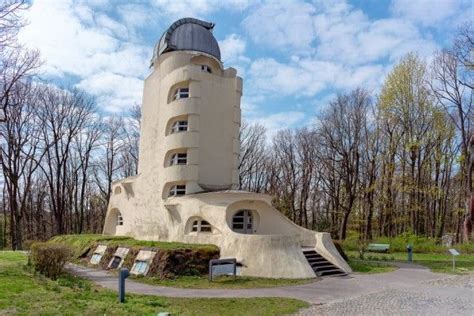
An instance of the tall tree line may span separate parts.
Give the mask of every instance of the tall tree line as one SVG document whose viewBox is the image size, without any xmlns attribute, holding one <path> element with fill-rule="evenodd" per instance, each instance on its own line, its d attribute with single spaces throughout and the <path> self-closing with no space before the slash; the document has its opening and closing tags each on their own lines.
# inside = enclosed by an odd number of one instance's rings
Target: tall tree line
<svg viewBox="0 0 474 316">
<path fill-rule="evenodd" d="M 388 75 L 378 95 L 371 95 L 364 87 L 336 96 L 318 116 L 315 125 L 305 128 L 280 131 L 270 140 L 265 139 L 265 128 L 258 124 L 246 125 L 241 134 L 241 189 L 272 194 L 275 206 L 297 224 L 313 229 L 328 231 L 336 238 L 345 239 L 349 231 L 356 232 L 362 238 L 368 240 L 378 236 L 394 237 L 405 232 L 439 239 L 446 233 L 454 234 L 457 241 L 468 240 L 473 236 L 468 226 L 472 223 L 466 202 L 472 191 L 472 153 L 469 149 L 469 142 L 472 138 L 473 106 L 473 60 L 469 52 L 474 49 L 473 25 L 469 23 L 461 26 L 452 48 L 439 51 L 429 64 L 413 53 L 405 55 Z"/>
<path fill-rule="evenodd" d="M 16 37 L 24 22 L 20 17 L 21 11 L 29 9 L 26 1 L 8 0 L 0 3 L 0 99 L 1 105 L 0 142 L 0 163 L 3 177 L 2 210 L 0 217 L 0 245 L 9 245 L 14 249 L 21 249 L 25 240 L 45 239 L 55 234 L 94 232 L 101 231 L 110 194 L 112 180 L 136 174 L 138 159 L 138 141 L 140 110 L 136 105 L 130 114 L 122 117 L 101 117 L 95 104 L 95 100 L 84 92 L 74 89 L 63 89 L 38 79 L 38 69 L 42 64 L 38 51 L 27 49 L 19 44 Z"/>
<path fill-rule="evenodd" d="M 395 236 L 406 232 L 438 238 L 447 233 L 454 233 L 458 240 L 467 235 L 471 220 L 466 212 L 467 198 L 472 190 L 472 154 L 469 149 L 473 117 L 472 102 L 473 80 L 473 66 L 470 52 L 474 47 L 472 24 L 461 26 L 452 48 L 438 52 L 429 65 L 415 54 L 408 54 L 392 69 L 378 95 L 372 95 L 362 87 L 336 96 L 317 116 L 314 124 L 305 128 L 279 131 L 272 139 L 267 139 L 265 128 L 258 124 L 243 124 L 241 131 L 240 189 L 272 194 L 274 205 L 295 223 L 315 230 L 332 232 L 333 237 L 343 239 L 353 230 L 366 240 L 379 236 Z M 134 106 L 131 112 L 120 116 L 102 117 L 93 98 L 81 90 L 60 88 L 39 80 L 38 70 L 42 63 L 39 52 L 20 46 L 15 38 L 23 23 L 18 12 L 28 8 L 24 2 L 11 0 L 0 3 L 0 119 L 0 163 L 3 180 L 0 221 L 0 246 L 7 245 L 20 250 L 26 240 L 46 239 L 55 234 L 101 232 L 113 181 L 137 173 L 140 106 Z"/>
</svg>

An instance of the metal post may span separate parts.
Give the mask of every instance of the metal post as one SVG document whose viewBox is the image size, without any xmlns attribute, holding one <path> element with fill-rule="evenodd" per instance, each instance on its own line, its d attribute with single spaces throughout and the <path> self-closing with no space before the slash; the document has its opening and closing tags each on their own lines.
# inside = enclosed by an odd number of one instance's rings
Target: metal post
<svg viewBox="0 0 474 316">
<path fill-rule="evenodd" d="M 119 301 L 120 303 L 124 303 L 125 299 L 125 279 L 129 277 L 129 270 L 126 268 L 121 268 L 119 272 Z"/>
<path fill-rule="evenodd" d="M 453 270 L 454 272 L 455 270 L 455 255 L 452 255 Z"/>
<path fill-rule="evenodd" d="M 413 258 L 412 256 L 414 255 L 412 253 L 413 249 L 411 245 L 407 245 L 407 258 L 408 256 L 407 260 L 410 264 L 412 262 Z"/>
</svg>

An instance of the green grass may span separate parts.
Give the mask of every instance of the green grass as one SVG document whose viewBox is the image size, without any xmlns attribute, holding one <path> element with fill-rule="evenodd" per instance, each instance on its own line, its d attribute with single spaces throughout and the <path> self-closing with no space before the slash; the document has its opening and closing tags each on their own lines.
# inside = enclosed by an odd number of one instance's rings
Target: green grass
<svg viewBox="0 0 474 316">
<path fill-rule="evenodd" d="M 174 279 L 170 279 L 160 280 L 159 278 L 149 277 L 134 277 L 135 280 L 141 282 L 154 285 L 165 286 L 180 288 L 211 289 L 233 289 L 256 288 L 267 288 L 298 285 L 310 283 L 316 281 L 316 279 L 281 279 L 261 278 L 237 276 L 235 280 L 230 276 L 222 276 L 215 279 L 210 283 L 206 277 L 198 276 L 179 276 Z"/>
<path fill-rule="evenodd" d="M 474 271 L 474 254 L 462 254 L 456 257 L 456 270 L 452 271 L 452 256 L 448 254 L 433 253 L 429 254 L 423 253 L 413 253 L 413 262 L 424 266 L 435 272 L 460 274 L 465 273 L 470 271 Z M 375 253 L 365 253 L 365 259 L 372 261 L 389 261 L 394 260 L 407 262 L 407 256 L 406 252 L 396 252 L 394 253 L 385 254 Z M 346 251 L 347 254 L 352 261 L 360 256 L 357 251 Z"/>
<path fill-rule="evenodd" d="M 218 250 L 217 246 L 212 245 L 194 244 L 171 242 L 145 241 L 137 240 L 130 237 L 97 235 L 89 234 L 83 234 L 81 235 L 64 235 L 56 236 L 50 239 L 51 241 L 65 243 L 73 247 L 75 253 L 75 257 L 78 257 L 88 250 L 92 246 L 96 243 L 107 244 L 105 245 L 116 246 L 141 247 L 156 247 L 164 250 L 179 249 L 185 249 Z"/>
<path fill-rule="evenodd" d="M 365 273 L 369 274 L 382 273 L 391 272 L 397 269 L 397 267 L 385 262 L 382 263 L 356 259 L 355 258 L 351 258 L 348 262 L 354 272 L 359 273 Z"/>
<path fill-rule="evenodd" d="M 408 244 L 413 245 L 413 253 L 434 253 L 445 254 L 448 248 L 440 244 L 438 239 L 421 236 L 417 236 L 409 233 L 405 233 L 393 238 L 385 237 L 378 237 L 371 241 L 364 244 L 366 248 L 368 243 L 390 244 L 390 252 L 405 252 Z M 345 251 L 358 251 L 360 246 L 362 246 L 358 232 L 351 231 L 346 239 L 341 243 Z M 474 243 L 469 243 L 457 244 L 453 247 L 457 249 L 462 253 L 467 254 L 474 254 Z"/>
<path fill-rule="evenodd" d="M 175 315 L 286 315 L 308 306 L 308 304 L 299 300 L 283 298 L 169 298 L 129 294 L 124 304 L 118 304 L 116 292 L 98 287 L 88 281 L 76 277 L 68 276 L 61 277 L 56 281 L 52 281 L 32 272 L 30 268 L 26 267 L 26 255 L 18 252 L 0 252 L 0 314 L 31 315 L 155 315 L 160 312 L 167 311 Z"/>
</svg>

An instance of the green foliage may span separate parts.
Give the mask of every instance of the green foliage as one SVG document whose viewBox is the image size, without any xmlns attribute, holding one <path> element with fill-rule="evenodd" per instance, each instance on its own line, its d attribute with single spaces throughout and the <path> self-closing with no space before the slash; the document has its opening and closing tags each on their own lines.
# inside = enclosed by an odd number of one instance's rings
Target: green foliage
<svg viewBox="0 0 474 316">
<path fill-rule="evenodd" d="M 127 294 L 125 304 L 118 303 L 116 292 L 99 287 L 88 281 L 75 277 L 68 276 L 60 277 L 56 282 L 39 275 L 35 275 L 27 269 L 22 268 L 26 262 L 26 257 L 24 253 L 14 252 L 0 252 L 0 314 L 15 315 L 154 315 L 166 311 L 174 315 L 286 315 L 295 313 L 298 309 L 308 307 L 307 303 L 298 300 L 285 298 L 167 298 L 156 296 Z"/>
<path fill-rule="evenodd" d="M 413 246 L 413 253 L 446 253 L 448 248 L 440 244 L 437 239 L 420 236 L 409 233 L 404 233 L 394 238 L 384 237 L 378 237 L 369 242 L 371 243 L 390 244 L 390 252 L 406 252 L 406 248 L 409 244 Z M 346 239 L 341 243 L 345 251 L 359 251 L 361 243 L 356 232 L 351 232 Z M 474 243 L 465 243 L 463 244 L 457 244 L 452 247 L 464 253 L 474 254 Z"/>
<path fill-rule="evenodd" d="M 456 270 L 452 271 L 452 256 L 446 253 L 417 253 L 413 254 L 413 262 L 416 264 L 422 265 L 430 269 L 434 272 L 453 273 L 458 274 L 470 271 L 474 271 L 474 254 L 462 254 L 456 257 Z M 407 262 L 407 252 L 397 252 L 390 254 L 376 254 L 369 256 L 371 261 L 398 261 Z M 358 254 L 356 251 L 348 251 L 350 261 L 357 260 Z"/>
<path fill-rule="evenodd" d="M 35 270 L 54 280 L 62 273 L 65 264 L 72 258 L 73 252 L 72 248 L 67 245 L 58 243 L 53 243 L 36 243 L 32 244 L 31 249 L 31 260 Z"/>
</svg>

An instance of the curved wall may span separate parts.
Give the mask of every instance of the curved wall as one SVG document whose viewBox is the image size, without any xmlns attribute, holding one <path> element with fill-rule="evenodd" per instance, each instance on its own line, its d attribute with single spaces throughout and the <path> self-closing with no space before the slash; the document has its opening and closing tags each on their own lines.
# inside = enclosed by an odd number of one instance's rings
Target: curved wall
<svg viewBox="0 0 474 316">
<path fill-rule="evenodd" d="M 211 56 L 202 53 L 186 51 L 164 53 L 154 62 L 154 70 L 145 81 L 142 110 L 141 134 L 139 160 L 140 186 L 149 186 L 153 183 L 153 190 L 158 196 L 167 197 L 167 192 L 162 191 L 168 188 L 169 181 L 177 182 L 193 181 L 192 185 L 186 188 L 187 194 L 216 189 L 229 189 L 238 185 L 238 159 L 239 149 L 236 145 L 239 141 L 240 115 L 240 99 L 242 92 L 241 80 L 233 69 L 224 70 L 221 63 Z M 167 153 L 182 148 L 193 151 L 193 167 L 185 167 L 171 171 L 164 163 Z M 171 133 L 172 122 L 183 117 L 188 121 L 188 131 L 175 133 Z M 174 94 L 177 88 L 189 87 L 189 97 L 174 100 Z M 211 72 L 202 69 L 200 65 L 206 65 Z"/>
</svg>

